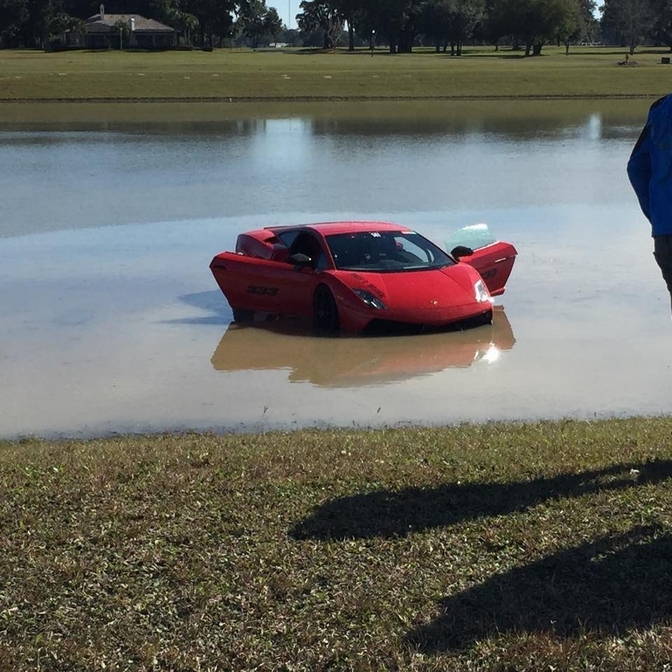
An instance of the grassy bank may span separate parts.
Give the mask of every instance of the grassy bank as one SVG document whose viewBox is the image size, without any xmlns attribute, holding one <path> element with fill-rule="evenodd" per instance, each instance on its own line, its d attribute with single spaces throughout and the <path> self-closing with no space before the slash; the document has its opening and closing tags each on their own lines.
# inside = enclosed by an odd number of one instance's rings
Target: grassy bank
<svg viewBox="0 0 672 672">
<path fill-rule="evenodd" d="M 310 431 L 249 436 L 158 436 L 86 441 L 0 443 L 0 545 L 0 670 L 277 670 L 355 669 L 360 670 L 663 670 L 672 657 L 672 419 L 630 419 L 589 423 L 571 422 L 366 431 Z"/>
<path fill-rule="evenodd" d="M 668 92 L 672 66 L 659 63 L 665 50 L 649 50 L 635 55 L 636 65 L 626 67 L 617 65 L 626 58 L 623 50 L 604 48 L 575 48 L 567 57 L 562 48 L 545 47 L 541 58 L 523 58 L 519 52 L 469 49 L 459 58 L 422 49 L 413 54 L 391 55 L 381 50 L 372 59 L 368 51 L 323 53 L 272 50 L 256 52 L 227 50 L 155 53 L 110 51 L 45 53 L 36 51 L 0 51 L 0 101 L 203 100 L 243 101 L 365 99 L 419 99 L 547 97 L 654 97 Z"/>
</svg>

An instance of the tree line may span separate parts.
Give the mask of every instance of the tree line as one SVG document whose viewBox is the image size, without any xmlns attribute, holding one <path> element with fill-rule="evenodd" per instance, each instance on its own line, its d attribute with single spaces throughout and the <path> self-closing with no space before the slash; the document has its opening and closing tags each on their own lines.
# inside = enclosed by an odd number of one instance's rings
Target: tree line
<svg viewBox="0 0 672 672">
<path fill-rule="evenodd" d="M 571 44 L 600 41 L 627 46 L 631 53 L 642 43 L 659 43 L 672 47 L 672 0 L 603 0 L 601 20 L 595 17 L 595 0 L 303 0 L 296 18 L 299 31 L 287 31 L 275 8 L 266 7 L 266 0 L 111 0 L 105 5 L 108 14 L 134 13 L 156 19 L 176 29 L 184 44 L 214 45 L 243 38 L 248 45 L 254 47 L 282 35 L 296 37 L 299 44 L 307 45 L 319 40 L 321 48 L 330 49 L 345 41 L 350 51 L 361 45 L 384 46 L 392 53 L 411 52 L 415 45 L 433 45 L 435 49 L 459 56 L 466 43 L 508 44 L 525 51 L 525 55 L 540 55 L 544 43 L 564 44 L 567 52 Z M 40 46 L 67 31 L 83 31 L 83 20 L 99 12 L 99 0 L 0 0 L 0 46 Z"/>
<path fill-rule="evenodd" d="M 221 45 L 223 41 L 244 37 L 249 45 L 256 48 L 264 36 L 276 36 L 283 31 L 283 24 L 275 8 L 266 6 L 265 0 L 111 0 L 107 3 L 103 0 L 106 14 L 137 14 L 157 20 L 175 29 L 184 44 Z M 41 47 L 67 31 L 84 32 L 84 20 L 99 13 L 102 0 L 0 0 L 0 47 Z"/>
<path fill-rule="evenodd" d="M 604 0 L 600 8 L 601 18 L 595 18 L 596 2 L 592 0 L 302 0 L 300 7 L 302 11 L 296 18 L 298 25 L 305 33 L 319 29 L 323 37 L 322 48 L 333 48 L 343 32 L 347 32 L 348 48 L 353 49 L 356 40 L 368 37 L 371 43 L 386 44 L 392 53 L 411 51 L 415 44 L 432 45 L 437 49 L 459 56 L 465 43 L 508 44 L 524 50 L 526 55 L 539 55 L 544 44 L 564 45 L 567 52 L 573 43 L 605 43 L 628 47 L 631 54 L 639 44 L 662 44 L 672 48 L 672 0 Z"/>
<path fill-rule="evenodd" d="M 301 4 L 302 13 L 297 16 L 297 24 L 305 31 L 320 27 L 324 35 L 324 48 L 331 48 L 335 36 L 347 27 L 349 47 L 353 46 L 355 34 L 370 35 L 372 41 L 383 41 L 392 53 L 410 52 L 419 39 L 425 44 L 433 44 L 437 50 L 448 51 L 453 55 L 460 55 L 464 44 L 471 40 L 497 45 L 504 41 L 525 49 L 526 55 L 541 53 L 542 45 L 550 40 L 571 43 L 595 32 L 594 0 L 304 0 Z"/>
</svg>

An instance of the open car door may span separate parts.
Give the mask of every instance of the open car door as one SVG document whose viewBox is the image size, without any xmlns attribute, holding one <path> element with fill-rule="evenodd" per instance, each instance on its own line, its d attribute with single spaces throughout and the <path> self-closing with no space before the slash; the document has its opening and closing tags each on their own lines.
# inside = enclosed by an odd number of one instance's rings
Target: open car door
<svg viewBox="0 0 672 672">
<path fill-rule="evenodd" d="M 284 262 L 249 257 L 231 252 L 223 252 L 213 258 L 210 267 L 216 281 L 233 309 L 297 315 L 311 315 L 313 308 L 313 297 L 317 281 L 315 272 L 309 268 L 300 268 Z"/>
<path fill-rule="evenodd" d="M 487 224 L 481 223 L 462 228 L 452 234 L 446 242 L 446 248 L 449 252 L 459 246 L 469 247 L 474 253 L 467 256 L 460 257 L 460 261 L 469 264 L 477 270 L 483 279 L 491 295 L 496 296 L 504 293 L 506 283 L 511 273 L 517 252 L 516 248 L 509 243 L 499 241 L 490 233 Z"/>
</svg>

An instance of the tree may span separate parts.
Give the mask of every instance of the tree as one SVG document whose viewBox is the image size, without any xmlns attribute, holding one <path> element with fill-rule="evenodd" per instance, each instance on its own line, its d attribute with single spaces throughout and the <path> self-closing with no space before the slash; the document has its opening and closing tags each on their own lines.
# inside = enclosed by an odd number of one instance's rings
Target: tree
<svg viewBox="0 0 672 672">
<path fill-rule="evenodd" d="M 632 55 L 641 40 L 653 31 L 656 19 L 650 0 L 606 0 L 602 8 L 602 27 L 605 32 L 612 35 L 622 43 L 628 46 L 629 54 Z"/>
<path fill-rule="evenodd" d="M 420 32 L 434 41 L 437 51 L 442 48 L 445 52 L 449 44 L 451 49 L 451 55 L 461 55 L 464 41 L 473 35 L 474 28 L 484 15 L 485 7 L 485 0 L 429 0 L 422 5 L 419 26 Z"/>
<path fill-rule="evenodd" d="M 197 17 L 191 13 L 184 12 L 177 8 L 171 10 L 165 20 L 167 24 L 174 28 L 178 32 L 178 36 L 182 37 L 187 45 L 191 45 L 193 33 L 198 29 L 199 23 Z"/>
<path fill-rule="evenodd" d="M 418 26 L 421 33 L 426 37 L 433 41 L 437 52 L 442 49 L 445 51 L 447 47 L 448 41 L 447 37 L 450 30 L 451 14 L 451 4 L 450 0 L 428 0 L 422 7 Z"/>
<path fill-rule="evenodd" d="M 500 35 L 510 35 L 521 44 L 525 44 L 525 55 L 539 55 L 545 42 L 556 37 L 559 29 L 572 11 L 574 0 L 494 0 L 491 20 L 499 25 Z"/>
<path fill-rule="evenodd" d="M 343 30 L 343 18 L 338 8 L 334 6 L 329 0 L 303 0 L 300 4 L 301 14 L 297 15 L 297 25 L 302 32 L 310 33 L 317 31 L 321 31 L 323 35 L 322 49 L 333 49 L 335 46 Z"/>
<path fill-rule="evenodd" d="M 19 32 L 21 27 L 28 18 L 28 8 L 26 0 L 0 0 L 0 43 L 4 46 L 11 44 L 15 37 Z"/>
<path fill-rule="evenodd" d="M 232 0 L 183 0 L 180 4 L 180 10 L 196 17 L 200 36 L 200 42 L 203 47 L 208 40 L 212 46 L 213 36 L 227 36 L 233 25 L 233 15 L 238 5 Z"/>
<path fill-rule="evenodd" d="M 256 49 L 259 45 L 261 39 L 266 36 L 277 36 L 282 29 L 282 23 L 275 8 L 267 8 L 264 0 L 245 0 L 241 8 L 238 24 L 241 33 L 250 40 L 252 48 Z"/>
<path fill-rule="evenodd" d="M 672 0 L 651 0 L 651 8 L 653 13 L 657 18 L 652 29 L 655 36 L 659 41 L 666 45 L 672 50 Z"/>
<path fill-rule="evenodd" d="M 63 11 L 70 16 L 81 19 L 85 19 L 98 13 L 99 11 L 100 0 L 63 0 Z"/>
<path fill-rule="evenodd" d="M 275 7 L 272 7 L 267 10 L 266 16 L 264 18 L 264 27 L 265 35 L 272 37 L 274 42 L 277 42 L 278 35 L 282 33 L 284 27 L 281 19 Z"/>
<path fill-rule="evenodd" d="M 348 26 L 348 51 L 354 51 L 355 39 L 355 31 L 360 23 L 364 14 L 363 4 L 363 0 L 332 0 L 332 4 L 343 22 Z"/>
<path fill-rule="evenodd" d="M 366 23 L 380 35 L 388 39 L 390 53 L 410 53 L 417 35 L 421 32 L 420 28 L 422 17 L 423 6 L 426 0 L 368 0 L 366 7 Z"/>
<path fill-rule="evenodd" d="M 226 3 L 219 11 L 215 11 L 210 20 L 210 29 L 211 35 L 209 44 L 213 45 L 213 37 L 217 37 L 221 46 L 223 39 L 233 37 L 235 30 L 235 24 L 233 14 L 235 7 L 232 3 Z"/>
<path fill-rule="evenodd" d="M 449 5 L 450 6 L 448 39 L 451 47 L 451 55 L 461 55 L 464 41 L 472 36 L 475 26 L 483 19 L 485 11 L 485 0 L 450 0 Z"/>
<path fill-rule="evenodd" d="M 499 0 L 485 0 L 484 18 L 475 29 L 475 36 L 479 39 L 494 44 L 496 52 L 499 48 L 499 42 L 505 35 L 505 28 L 499 20 L 497 2 Z"/>
<path fill-rule="evenodd" d="M 131 29 L 127 22 L 122 19 L 120 19 L 114 23 L 115 34 L 119 36 L 119 42 L 118 40 L 119 49 L 123 49 L 124 45 L 128 46 L 130 37 Z"/>
<path fill-rule="evenodd" d="M 21 32 L 24 44 L 31 46 L 38 46 L 43 47 L 46 40 L 53 34 L 52 30 L 58 22 L 58 17 L 63 14 L 62 6 L 59 0 L 32 0 L 28 4 L 28 16 L 21 28 Z"/>
<path fill-rule="evenodd" d="M 558 29 L 557 36 L 559 41 L 563 43 L 565 47 L 565 53 L 568 54 L 571 43 L 592 36 L 596 22 L 593 14 L 595 7 L 595 2 L 592 0 L 574 0 L 569 6 L 569 10 L 562 19 Z"/>
</svg>

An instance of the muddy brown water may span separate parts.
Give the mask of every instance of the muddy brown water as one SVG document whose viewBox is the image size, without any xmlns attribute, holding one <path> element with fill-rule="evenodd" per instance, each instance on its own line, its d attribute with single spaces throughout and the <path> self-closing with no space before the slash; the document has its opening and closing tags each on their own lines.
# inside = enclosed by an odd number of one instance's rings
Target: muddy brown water
<svg viewBox="0 0 672 672">
<path fill-rule="evenodd" d="M 329 105 L 220 106 L 3 106 L 0 111 L 2 217 L 0 227 L 0 437 L 105 435 L 112 432 L 208 429 L 237 431 L 314 426 L 372 426 L 567 417 L 591 418 L 670 412 L 672 324 L 666 291 L 652 258 L 649 231 L 627 182 L 624 166 L 647 110 L 647 101 L 526 102 Z M 301 324 L 258 321 L 246 328 L 231 324 L 231 312 L 207 269 L 213 254 L 233 247 L 237 233 L 259 226 L 351 218 L 391 220 L 411 226 L 440 244 L 461 226 L 484 220 L 498 237 L 514 243 L 520 252 L 505 294 L 498 299 L 494 325 L 465 332 L 396 337 L 317 339 Z"/>
</svg>

